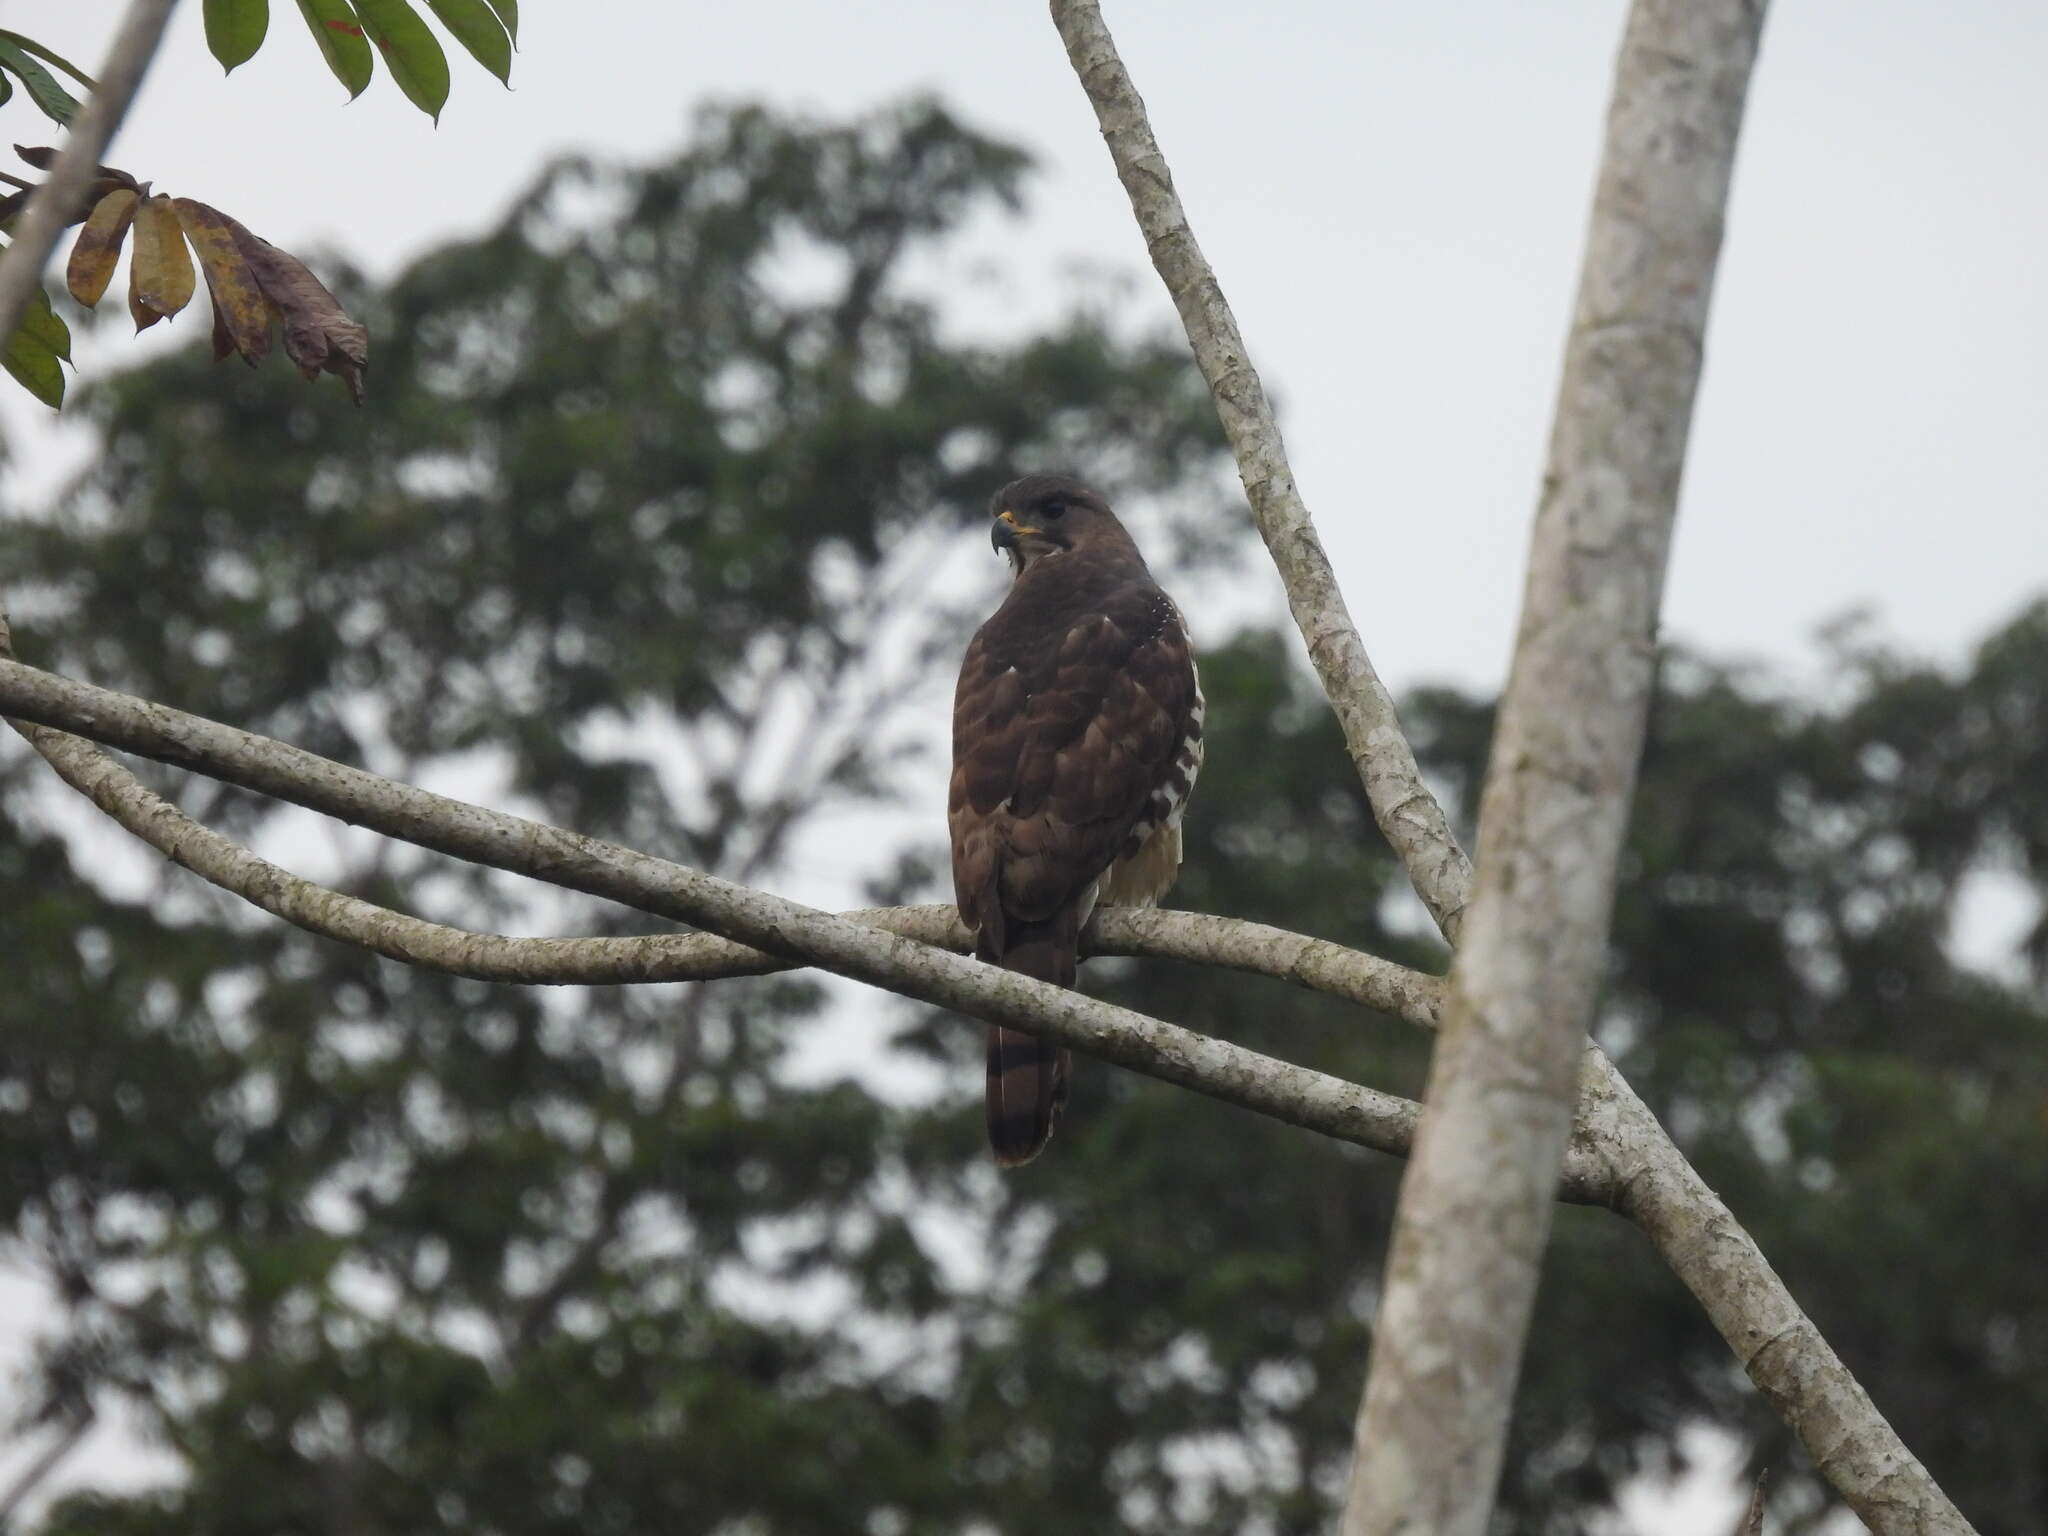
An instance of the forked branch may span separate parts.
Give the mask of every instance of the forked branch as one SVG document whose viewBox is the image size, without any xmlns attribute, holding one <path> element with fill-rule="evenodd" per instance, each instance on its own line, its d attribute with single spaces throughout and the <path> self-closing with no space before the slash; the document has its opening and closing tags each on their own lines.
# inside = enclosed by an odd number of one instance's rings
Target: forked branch
<svg viewBox="0 0 2048 1536">
<path fill-rule="evenodd" d="M 0 659 L 0 715 L 44 725 L 183 767 L 449 855 L 607 899 L 705 929 L 793 964 L 811 964 L 917 999 L 1054 1039 L 1094 1056 L 1327 1135 L 1400 1156 L 1410 1147 L 1418 1108 L 1411 1102 L 1257 1053 L 1156 1019 L 607 842 L 404 785 L 226 725 Z M 1599 1162 L 1582 1154 L 1571 1170 L 1573 1198 L 1598 1202 L 1610 1190 Z"/>
<path fill-rule="evenodd" d="M 1176 304 L 1232 445 L 1259 526 L 1383 830 L 1424 901 L 1454 942 L 1471 893 L 1471 869 L 1419 775 L 1384 688 L 1373 673 L 1288 468 L 1283 443 L 1239 331 L 1178 201 L 1168 165 L 1094 0 L 1051 0 L 1052 16 L 1099 122 L 1153 261 Z M 1802 1439 L 1820 1471 L 1879 1536 L 1969 1532 L 1970 1527 L 1905 1446 L 1801 1310 L 1725 1205 L 1705 1185 L 1603 1052 L 1583 1045 L 1578 1110 L 1567 1157 L 1594 1150 L 1614 1172 L 1617 1208 L 1640 1223 L 1672 1270 L 1694 1292 L 1753 1380 Z M 1752 31 L 1761 21 L 1761 0 L 1740 6 Z"/>
<path fill-rule="evenodd" d="M 1417 1106 L 1065 991 L 612 845 L 400 785 L 249 733 L 0 659 L 0 716 L 34 722 L 207 774 L 433 849 L 725 933 L 676 937 L 695 963 L 755 971 L 763 954 L 779 966 L 812 964 L 986 1019 L 1062 1039 L 1097 1056 L 1318 1132 L 1402 1156 L 1412 1147 Z M 1872 1522 L 1877 1531 L 1968 1531 L 1938 1518 L 1945 1501 L 1792 1300 L 1748 1237 L 1697 1176 L 1597 1047 L 1587 1046 L 1580 1109 L 1557 1193 L 1566 1200 L 1611 1206 L 1640 1224 L 1677 1275 L 1692 1289 L 1759 1385 L 1809 1444 L 1825 1444 L 1820 1470 L 1847 1495 L 1881 1497 L 1902 1510 L 1935 1514 L 1919 1524 Z M 1096 953 L 1142 953 L 1242 966 L 1383 1007 L 1423 1026 L 1435 1021 L 1427 989 L 1391 976 L 1369 981 L 1349 965 L 1341 947 L 1252 925 L 1182 913 L 1104 913 Z"/>
<path fill-rule="evenodd" d="M 706 981 L 787 971 L 798 962 L 708 933 L 576 938 L 532 937 L 475 932 L 403 914 L 292 874 L 189 817 L 88 741 L 48 727 L 15 722 L 15 728 L 67 783 L 135 837 L 223 890 L 310 932 L 404 963 L 480 980 L 517 985 L 600 985 Z M 1344 946 L 1244 920 L 1179 910 L 1100 908 L 1083 938 L 1083 955 L 1170 958 L 1269 976 L 1435 1028 L 1442 989 L 1441 979 Z M 842 919 L 958 954 L 972 951 L 972 939 L 951 904 L 844 911 Z"/>
</svg>

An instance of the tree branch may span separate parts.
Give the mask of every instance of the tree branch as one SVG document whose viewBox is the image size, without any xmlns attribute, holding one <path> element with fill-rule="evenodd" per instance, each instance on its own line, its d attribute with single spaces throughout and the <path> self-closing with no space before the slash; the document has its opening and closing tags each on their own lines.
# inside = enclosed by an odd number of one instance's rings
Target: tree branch
<svg viewBox="0 0 2048 1536">
<path fill-rule="evenodd" d="M 150 64 L 176 0 L 133 0 L 88 98 L 69 129 L 67 143 L 42 184 L 28 200 L 14 226 L 11 242 L 0 258 L 0 340 L 11 337 L 57 243 L 87 189 Z"/>
<path fill-rule="evenodd" d="M 21 1508 L 42 1484 L 77 1448 L 95 1427 L 97 1415 L 89 1402 L 80 1404 L 49 1444 L 25 1466 L 15 1480 L 0 1497 L 0 1531 L 5 1531 Z"/>
<path fill-rule="evenodd" d="M 46 726 L 10 722 L 61 778 L 131 834 L 226 892 L 311 933 L 424 968 L 490 982 L 525 985 L 600 985 L 703 981 L 773 973 L 794 968 L 796 962 L 711 934 L 568 938 L 522 937 L 476 932 L 406 915 L 291 874 L 191 818 L 89 742 Z M 1260 974 L 1352 1001 L 1434 1029 L 1442 990 L 1440 979 L 1338 944 L 1247 921 L 1180 911 L 1100 907 L 1083 939 L 1083 955 L 1169 958 Z M 956 953 L 972 952 L 972 938 L 949 903 L 856 910 L 837 914 L 846 920 Z"/>
<path fill-rule="evenodd" d="M 1170 171 L 1093 0 L 1052 0 L 1052 15 L 1097 116 L 1156 268 L 1172 294 L 1230 439 L 1258 522 L 1381 826 L 1427 906 L 1453 941 L 1469 895 L 1472 872 L 1423 784 L 1383 688 L 1369 666 L 1288 470 L 1280 437 L 1235 323 L 1173 191 Z M 1821 1472 L 1878 1536 L 1962 1533 L 1971 1529 L 1834 1355 L 1724 1204 L 1708 1189 L 1602 1050 L 1584 1046 L 1579 1113 L 1567 1158 L 1589 1153 L 1614 1171 L 1615 1209 L 1638 1219 L 1673 1272 L 1694 1292 L 1754 1381 L 1800 1436 Z M 1760 1354 L 1759 1338 L 1780 1341 Z"/>
<path fill-rule="evenodd" d="M 201 773 L 472 862 L 532 877 L 711 930 L 794 964 L 810 964 L 915 998 L 1059 1041 L 1093 1056 L 1330 1136 L 1405 1156 L 1418 1112 L 1414 1104 L 1155 1019 L 613 844 L 383 779 L 271 739 L 0 659 L 0 714 L 46 725 Z M 1566 1170 L 1565 1198 L 1605 1204 L 1613 1193 L 1603 1168 L 1578 1160 Z"/>
<path fill-rule="evenodd" d="M 1380 827 L 1446 938 L 1456 943 L 1472 869 L 1439 804 L 1424 784 L 1391 698 L 1369 660 L 1311 518 L 1293 478 L 1276 418 L 1212 269 L 1200 251 L 1145 111 L 1094 0 L 1052 0 L 1051 14 L 1096 115 L 1154 264 L 1175 303 L 1235 456 L 1256 525 L 1280 573 L 1293 616 L 1336 716 Z"/>
<path fill-rule="evenodd" d="M 1535 532 L 1518 641 L 1498 720 L 1481 808 L 1477 883 L 1427 1091 L 1423 1134 L 1402 1182 L 1343 1524 L 1344 1536 L 1389 1536 L 1414 1531 L 1483 1536 L 1491 1515 L 1553 1201 L 1550 1188 L 1572 1124 L 1584 1034 L 1598 990 L 1654 674 L 1656 623 L 1741 118 L 1765 8 L 1748 0 L 1635 0 L 1620 51 L 1606 143 Z"/>
<path fill-rule="evenodd" d="M 1970 1531 L 1821 1338 L 1724 1204 L 1704 1185 L 1602 1051 L 1587 1045 L 1580 1108 L 1558 1195 L 1574 1202 L 1607 1205 L 1640 1224 L 1674 1273 L 1692 1290 L 1761 1390 L 1806 1443 L 1821 1471 L 1880 1536 Z M 463 858 L 468 845 L 493 853 L 477 861 L 694 922 L 671 896 L 663 871 L 697 882 L 710 878 L 634 853 L 626 873 L 590 878 L 587 866 L 550 850 L 612 847 L 385 781 L 255 736 L 0 659 L 0 713 L 76 732 L 264 792 L 304 770 L 306 789 L 279 797 Z M 1230 919 L 1184 913 L 1102 910 L 1091 928 L 1094 951 L 1202 960 L 1214 945 L 1217 960 L 1365 1002 L 1428 1027 L 1435 1019 L 1434 989 L 1412 973 L 1376 978 L 1380 961 L 1319 941 Z M 1153 1074 L 1336 1137 L 1404 1156 L 1410 1143 L 1416 1106 L 1276 1062 L 1287 1079 L 1256 1103 L 1232 1093 L 1233 1078 Z M 1080 1030 L 1057 1037 L 1141 1072 L 1150 1029 L 1186 1035 L 1154 1020 L 950 956 L 947 995 L 879 979 L 876 984 L 1035 1032 L 1043 1027 L 1030 999 L 1038 993 L 1108 1033 L 1135 1023 L 1133 1054 L 1098 1048 Z M 508 941 L 517 944 L 633 945 L 673 955 L 676 968 L 628 980 L 747 974 L 806 962 L 870 978 L 789 946 L 808 936 L 798 927 L 773 951 L 702 934 L 638 940 Z M 914 954 L 918 938 L 952 937 L 958 916 L 937 906 L 891 910 Z M 1298 1116 L 1268 1105 L 1304 1078 L 1315 1081 L 1310 1110 Z M 381 787 L 397 793 L 399 809 L 371 815 L 362 796 Z M 194 756 L 200 742 L 248 747 L 209 766 Z M 1213 1041 L 1237 1073 L 1268 1060 Z M 432 835 L 416 835 L 418 818 L 443 816 L 448 825 Z M 1351 1094 L 1366 1106 L 1363 1133 L 1352 1133 Z M 982 1011 L 984 993 L 1002 993 L 1007 1012 Z M 803 917 L 825 917 L 763 895 L 761 901 Z"/>
</svg>

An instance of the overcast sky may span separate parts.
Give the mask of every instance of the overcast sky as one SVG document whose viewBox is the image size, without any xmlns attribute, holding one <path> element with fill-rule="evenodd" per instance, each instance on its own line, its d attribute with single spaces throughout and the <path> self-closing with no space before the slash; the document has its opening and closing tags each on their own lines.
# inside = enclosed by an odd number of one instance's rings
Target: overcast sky
<svg viewBox="0 0 2048 1536">
<path fill-rule="evenodd" d="M 1622 6 L 1617 0 L 1477 0 L 1429 6 L 1315 0 L 1259 6 L 1111 2 L 1107 12 L 1172 163 L 1187 207 L 1283 415 L 1294 463 L 1380 669 L 1396 687 L 1431 678 L 1493 688 L 1503 676 Z M 1777 7 L 1768 27 L 1743 145 L 1669 589 L 1669 632 L 1809 676 L 1815 626 L 1861 603 L 1908 646 L 1948 659 L 2048 582 L 2048 518 L 2038 466 L 2048 407 L 2048 89 L 2048 8 L 2033 0 L 1812 0 Z M 212 200 L 287 247 L 335 243 L 383 273 L 432 240 L 482 227 L 549 154 L 572 146 L 641 159 L 673 148 L 695 103 L 725 96 L 844 114 L 912 89 L 938 90 L 978 124 L 1031 145 L 1043 162 L 1027 219 L 1002 231 L 1003 313 L 1056 306 L 1077 264 L 1143 278 L 1133 301 L 1171 323 L 1088 111 L 1041 4 L 908 0 L 885 6 L 788 0 L 754 6 L 529 1 L 510 93 L 463 58 L 438 130 L 380 77 L 354 105 L 319 65 L 293 7 L 281 4 L 263 52 L 226 81 L 203 50 L 197 5 L 184 8 L 115 158 L 166 190 Z M 11 17 L 84 61 L 102 50 L 117 0 L 76 0 Z M 20 98 L 5 110 L 12 136 L 47 136 Z"/>
<path fill-rule="evenodd" d="M 1491 690 L 1502 680 L 1622 8 L 1620 0 L 1478 0 L 1432 5 L 1325 0 L 1259 5 L 1108 0 L 1108 17 L 1152 114 L 1190 215 L 1282 413 L 1294 464 L 1378 667 L 1394 687 L 1442 679 Z M 2048 7 L 2035 0 L 1811 0 L 1778 6 L 1768 26 L 1741 155 L 1666 607 L 1670 634 L 1812 679 L 1814 628 L 1860 603 L 1909 648 L 1948 660 L 2048 583 L 2048 519 L 2039 464 L 2048 429 Z M 937 90 L 980 127 L 1026 142 L 1043 162 L 1027 219 L 984 236 L 1009 285 L 962 295 L 964 315 L 1044 315 L 1062 304 L 1078 267 L 1140 278 L 1132 303 L 1172 324 L 1088 111 L 1041 4 L 956 0 L 738 5 L 530 0 L 510 93 L 463 58 L 439 128 L 405 103 L 384 73 L 354 105 L 319 64 L 293 6 L 280 0 L 269 43 L 224 82 L 186 5 L 112 159 L 162 190 L 212 201 L 288 249 L 335 245 L 385 274 L 428 243 L 485 226 L 546 156 L 571 147 L 642 160 L 674 149 L 697 102 L 732 97 L 844 115 L 913 89 Z M 5 6 L 5 17 L 91 68 L 123 6 L 115 0 Z M 5 415 L 28 464 L 53 463 L 48 416 L 10 404 Z M 3 112 L 9 141 L 48 142 L 48 128 L 19 94 Z M 1250 571 L 1246 605 L 1280 612 L 1271 572 Z M 203 345 L 204 311 L 156 335 Z M 132 357 L 126 341 L 87 360 Z"/>
</svg>

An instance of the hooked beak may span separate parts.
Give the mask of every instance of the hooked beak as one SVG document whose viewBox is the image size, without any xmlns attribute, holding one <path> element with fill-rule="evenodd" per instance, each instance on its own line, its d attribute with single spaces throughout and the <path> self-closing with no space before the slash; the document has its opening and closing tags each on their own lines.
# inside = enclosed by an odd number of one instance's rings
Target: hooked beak
<svg viewBox="0 0 2048 1536">
<path fill-rule="evenodd" d="M 997 551 L 1006 553 L 1014 549 L 1021 536 L 1040 532 L 1041 530 L 1020 525 L 1013 512 L 1005 510 L 996 517 L 991 532 L 991 545 Z"/>
</svg>

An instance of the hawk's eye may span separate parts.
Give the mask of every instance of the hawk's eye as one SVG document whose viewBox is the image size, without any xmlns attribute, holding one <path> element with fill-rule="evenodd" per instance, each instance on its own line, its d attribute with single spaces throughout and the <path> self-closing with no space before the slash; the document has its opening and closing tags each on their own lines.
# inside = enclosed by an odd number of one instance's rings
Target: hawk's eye
<svg viewBox="0 0 2048 1536">
<path fill-rule="evenodd" d="M 1055 500 L 1045 504 L 1042 509 L 1042 515 L 1049 520 L 1057 520 L 1065 514 L 1067 507 L 1065 503 Z"/>
</svg>

